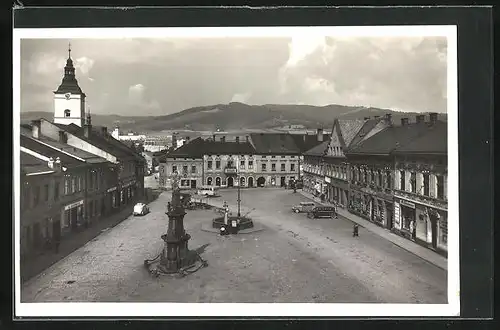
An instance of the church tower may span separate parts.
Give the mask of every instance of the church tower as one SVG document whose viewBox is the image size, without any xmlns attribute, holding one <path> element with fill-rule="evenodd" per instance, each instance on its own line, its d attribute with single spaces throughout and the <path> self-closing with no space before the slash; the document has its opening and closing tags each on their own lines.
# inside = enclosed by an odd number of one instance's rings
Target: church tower
<svg viewBox="0 0 500 330">
<path fill-rule="evenodd" d="M 69 45 L 68 52 L 68 57 L 64 71 L 64 76 L 60 85 L 56 91 L 54 91 L 54 123 L 63 124 L 68 125 L 72 123 L 83 128 L 85 119 L 85 99 L 86 95 L 82 91 L 75 76 L 75 70 L 71 56 L 71 45 Z"/>
</svg>

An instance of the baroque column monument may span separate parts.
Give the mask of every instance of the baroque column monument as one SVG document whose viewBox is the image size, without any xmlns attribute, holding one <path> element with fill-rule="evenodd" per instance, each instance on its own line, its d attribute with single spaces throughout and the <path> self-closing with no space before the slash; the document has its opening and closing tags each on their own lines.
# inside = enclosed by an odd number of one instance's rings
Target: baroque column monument
<svg viewBox="0 0 500 330">
<path fill-rule="evenodd" d="M 167 212 L 169 219 L 167 233 L 161 236 L 164 243 L 163 251 L 156 257 L 150 260 L 145 260 L 144 264 L 150 271 L 153 275 L 157 276 L 161 274 L 177 274 L 186 275 L 208 265 L 196 251 L 190 251 L 188 247 L 188 242 L 191 237 L 185 230 L 183 221 L 186 214 L 185 210 L 181 202 L 181 198 L 179 184 L 179 176 L 176 172 L 172 177 L 172 200 L 168 203 Z M 159 259 L 159 264 L 154 268 L 150 266 Z"/>
</svg>

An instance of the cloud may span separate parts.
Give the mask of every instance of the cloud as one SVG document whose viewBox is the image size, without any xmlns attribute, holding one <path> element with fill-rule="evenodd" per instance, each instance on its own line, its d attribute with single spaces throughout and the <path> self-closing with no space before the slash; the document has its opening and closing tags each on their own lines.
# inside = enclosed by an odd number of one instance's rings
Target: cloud
<svg viewBox="0 0 500 330">
<path fill-rule="evenodd" d="M 129 115 L 164 115 L 192 107 L 237 101 L 252 104 L 303 104 L 320 105 L 333 104 L 371 106 L 417 111 L 446 111 L 447 43 L 445 38 L 426 38 L 420 37 L 336 38 L 325 36 L 296 35 L 292 38 L 212 38 L 75 39 L 71 41 L 78 82 L 85 93 L 94 113 Z M 40 110 L 53 111 L 53 92 L 61 82 L 66 61 L 68 40 L 54 39 L 23 39 L 21 43 L 21 94 L 23 111 Z"/>
<path fill-rule="evenodd" d="M 231 102 L 238 102 L 243 103 L 248 102 L 248 101 L 252 95 L 252 93 L 248 92 L 246 93 L 240 93 L 234 94 L 230 101 Z"/>
<path fill-rule="evenodd" d="M 74 67 L 80 71 L 78 72 L 84 75 L 88 75 L 89 72 L 92 68 L 94 64 L 94 60 L 90 58 L 86 57 L 78 57 L 74 62 Z"/>
</svg>

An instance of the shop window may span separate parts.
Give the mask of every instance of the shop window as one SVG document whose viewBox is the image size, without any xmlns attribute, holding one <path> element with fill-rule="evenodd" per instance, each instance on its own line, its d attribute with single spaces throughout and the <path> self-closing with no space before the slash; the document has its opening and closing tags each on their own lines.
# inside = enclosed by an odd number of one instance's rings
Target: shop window
<svg viewBox="0 0 500 330">
<path fill-rule="evenodd" d="M 440 229 L 441 242 L 444 244 L 447 244 L 447 233 L 448 235 L 447 226 L 447 219 L 445 216 L 441 216 L 439 223 L 441 231 Z"/>
</svg>

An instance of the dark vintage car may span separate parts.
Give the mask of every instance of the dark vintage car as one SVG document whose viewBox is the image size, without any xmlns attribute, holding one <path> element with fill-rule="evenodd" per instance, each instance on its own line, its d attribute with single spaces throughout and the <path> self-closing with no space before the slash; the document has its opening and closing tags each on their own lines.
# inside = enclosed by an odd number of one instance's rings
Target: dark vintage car
<svg viewBox="0 0 500 330">
<path fill-rule="evenodd" d="M 308 218 L 315 218 L 326 217 L 335 218 L 337 215 L 336 210 L 334 206 L 316 206 L 307 214 Z"/>
</svg>

